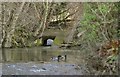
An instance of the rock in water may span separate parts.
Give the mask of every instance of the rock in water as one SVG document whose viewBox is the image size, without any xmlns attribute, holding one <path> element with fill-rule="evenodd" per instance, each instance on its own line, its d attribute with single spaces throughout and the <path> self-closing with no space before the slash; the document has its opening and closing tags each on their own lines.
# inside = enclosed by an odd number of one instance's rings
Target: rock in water
<svg viewBox="0 0 120 77">
<path fill-rule="evenodd" d="M 53 40 L 52 39 L 48 39 L 47 42 L 46 46 L 47 45 L 51 45 L 50 46 L 53 44 Z"/>
</svg>

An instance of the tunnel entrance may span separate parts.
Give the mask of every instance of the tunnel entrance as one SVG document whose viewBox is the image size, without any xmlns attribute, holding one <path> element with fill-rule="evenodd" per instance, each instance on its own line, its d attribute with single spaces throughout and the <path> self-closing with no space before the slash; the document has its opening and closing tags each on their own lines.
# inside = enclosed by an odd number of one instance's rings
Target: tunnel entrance
<svg viewBox="0 0 120 77">
<path fill-rule="evenodd" d="M 50 39 L 54 40 L 56 36 L 42 36 L 42 46 L 49 46 L 47 44 L 47 40 Z"/>
</svg>

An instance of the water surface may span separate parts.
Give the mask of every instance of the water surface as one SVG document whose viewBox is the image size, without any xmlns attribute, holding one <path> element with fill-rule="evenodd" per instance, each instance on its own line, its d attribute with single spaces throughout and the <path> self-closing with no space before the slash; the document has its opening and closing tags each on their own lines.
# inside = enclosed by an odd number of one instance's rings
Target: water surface
<svg viewBox="0 0 120 77">
<path fill-rule="evenodd" d="M 67 75 L 82 75 L 84 72 L 84 67 L 82 65 L 83 60 L 82 59 L 81 55 L 82 55 L 80 50 L 73 50 L 65 49 L 61 49 L 57 47 L 36 47 L 32 48 L 18 48 L 8 49 L 4 49 L 4 55 L 2 52 L 3 56 L 2 54 L 3 57 L 2 62 L 3 60 L 2 69 L 2 74 L 5 75 L 62 75 L 60 74 Z M 57 57 L 59 55 L 67 55 L 67 61 L 65 62 L 64 60 L 59 62 L 58 61 L 54 61 L 50 58 L 55 57 Z M 81 67 L 79 66 L 81 63 Z"/>
</svg>

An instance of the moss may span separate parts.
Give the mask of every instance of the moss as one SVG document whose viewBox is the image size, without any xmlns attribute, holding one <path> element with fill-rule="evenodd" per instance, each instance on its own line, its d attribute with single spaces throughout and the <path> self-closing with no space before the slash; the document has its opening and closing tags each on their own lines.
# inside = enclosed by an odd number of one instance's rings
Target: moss
<svg viewBox="0 0 120 77">
<path fill-rule="evenodd" d="M 38 46 L 42 45 L 42 38 L 40 39 L 36 39 L 34 42 L 35 45 Z"/>
<path fill-rule="evenodd" d="M 63 43 L 64 40 L 62 38 L 56 37 L 54 40 L 54 44 L 57 45 L 61 45 L 59 44 Z"/>
</svg>

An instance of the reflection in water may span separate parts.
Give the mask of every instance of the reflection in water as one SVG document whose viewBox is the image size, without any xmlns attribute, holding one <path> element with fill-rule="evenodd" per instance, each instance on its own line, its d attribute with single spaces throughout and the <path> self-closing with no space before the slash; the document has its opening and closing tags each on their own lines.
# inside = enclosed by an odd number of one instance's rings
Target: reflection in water
<svg viewBox="0 0 120 77">
<path fill-rule="evenodd" d="M 47 61 L 46 55 L 47 57 L 47 52 L 48 51 L 44 50 L 42 51 L 41 52 L 41 57 L 43 61 Z"/>
<path fill-rule="evenodd" d="M 4 49 L 5 50 L 4 48 L 1 49 L 2 57 L 1 59 L 4 61 L 6 61 L 6 57 L 5 53 Z"/>
<path fill-rule="evenodd" d="M 0 49 L 0 64 L 2 61 L 2 49 Z"/>
<path fill-rule="evenodd" d="M 4 56 L 2 57 L 6 59 L 2 59 L 6 62 L 28 62 L 32 61 L 37 62 L 41 61 L 45 62 L 43 61 L 47 62 L 51 61 L 52 56 L 53 57 L 57 57 L 59 55 L 67 55 L 67 63 L 69 59 L 69 61 L 75 61 L 77 57 L 78 58 L 80 56 L 78 50 L 74 51 L 76 50 L 72 51 L 74 50 L 59 49 L 54 49 L 50 47 L 38 47 L 40 48 L 36 47 L 34 48 L 21 48 L 9 49 L 5 49 L 4 52 L 6 54 L 2 55 Z"/>
</svg>

